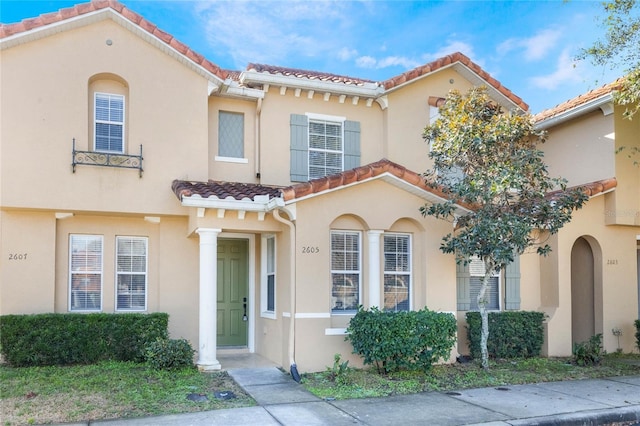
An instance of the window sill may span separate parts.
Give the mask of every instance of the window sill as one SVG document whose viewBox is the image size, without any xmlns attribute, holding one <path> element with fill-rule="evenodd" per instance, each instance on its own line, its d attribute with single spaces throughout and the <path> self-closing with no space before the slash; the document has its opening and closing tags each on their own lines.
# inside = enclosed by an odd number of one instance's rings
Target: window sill
<svg viewBox="0 0 640 426">
<path fill-rule="evenodd" d="M 215 156 L 215 161 L 222 162 L 234 163 L 243 164 L 248 164 L 248 160 L 247 158 L 227 157 Z"/>
<path fill-rule="evenodd" d="M 260 315 L 262 319 L 263 318 L 267 319 L 276 320 L 277 318 L 277 314 L 274 312 L 264 311 L 263 313 L 262 311 Z"/>
<path fill-rule="evenodd" d="M 343 336 L 348 334 L 347 329 L 345 328 L 326 328 L 325 331 L 325 335 L 330 336 Z"/>
</svg>

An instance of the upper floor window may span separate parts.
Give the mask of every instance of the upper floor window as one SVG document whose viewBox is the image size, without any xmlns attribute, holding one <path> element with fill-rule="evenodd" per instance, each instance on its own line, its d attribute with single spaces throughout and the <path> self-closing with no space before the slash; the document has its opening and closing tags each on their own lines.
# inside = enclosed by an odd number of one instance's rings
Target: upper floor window
<svg viewBox="0 0 640 426">
<path fill-rule="evenodd" d="M 218 130 L 218 157 L 215 159 L 244 159 L 244 115 L 240 113 L 236 113 L 219 111 Z"/>
<path fill-rule="evenodd" d="M 342 122 L 334 122 L 323 120 L 309 120 L 309 178 L 312 179 L 338 173 L 343 171 L 343 130 Z"/>
<path fill-rule="evenodd" d="M 309 113 L 305 115 L 292 114 L 290 125 L 291 131 L 290 140 L 291 144 L 290 157 L 291 161 L 290 165 L 291 181 L 306 181 L 351 169 L 360 166 L 360 122 L 346 120 L 344 117 L 331 116 Z"/>
<path fill-rule="evenodd" d="M 94 147 L 96 151 L 107 152 L 124 153 L 124 128 L 125 106 L 125 99 L 123 95 L 96 92 L 94 96 Z"/>
<path fill-rule="evenodd" d="M 147 281 L 147 237 L 128 237 L 120 236 L 116 238 L 116 310 L 142 311 L 146 309 Z"/>
<path fill-rule="evenodd" d="M 361 256 L 360 245 L 360 233 L 351 231 L 331 231 L 331 258 L 332 298 L 331 309 L 333 313 L 351 313 L 356 311 L 360 303 Z"/>
<path fill-rule="evenodd" d="M 411 242 L 410 235 L 402 234 L 385 234 L 383 246 L 384 254 L 384 311 L 406 311 L 410 310 L 411 281 Z"/>
<path fill-rule="evenodd" d="M 71 311 L 100 311 L 102 307 L 103 243 L 103 238 L 99 235 L 71 235 L 69 246 L 69 285 L 70 289 L 69 293 L 70 297 L 69 304 Z"/>
</svg>

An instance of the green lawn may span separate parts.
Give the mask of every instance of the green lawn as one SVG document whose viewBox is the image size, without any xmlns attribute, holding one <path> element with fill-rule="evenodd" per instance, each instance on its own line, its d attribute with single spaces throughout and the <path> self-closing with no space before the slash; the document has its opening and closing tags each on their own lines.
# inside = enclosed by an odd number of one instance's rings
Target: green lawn
<svg viewBox="0 0 640 426">
<path fill-rule="evenodd" d="M 0 365 L 0 398 L 1 408 L 0 417 L 4 425 L 59 423 L 115 418 L 146 416 L 199 411 L 256 405 L 254 401 L 244 393 L 225 372 L 200 373 L 195 367 L 174 372 L 150 370 L 143 364 L 115 362 L 105 362 L 95 365 L 60 367 L 45 367 L 13 368 Z M 209 401 L 195 403 L 186 398 L 189 393 L 206 394 Z M 215 399 L 214 392 L 231 391 L 238 397 L 230 400 Z"/>
<path fill-rule="evenodd" d="M 519 360 L 504 360 L 491 362 L 489 371 L 485 371 L 475 362 L 463 364 L 435 365 L 429 373 L 410 371 L 404 371 L 381 376 L 373 369 L 350 369 L 345 373 L 336 376 L 329 371 L 303 375 L 303 384 L 309 391 L 322 398 L 348 399 L 352 398 L 375 397 L 430 391 L 449 391 L 468 388 L 503 386 L 518 384 L 606 377 L 628 375 L 640 375 L 640 356 L 636 354 L 614 354 L 605 356 L 600 366 L 583 367 L 572 364 L 566 359 L 535 358 Z"/>
</svg>

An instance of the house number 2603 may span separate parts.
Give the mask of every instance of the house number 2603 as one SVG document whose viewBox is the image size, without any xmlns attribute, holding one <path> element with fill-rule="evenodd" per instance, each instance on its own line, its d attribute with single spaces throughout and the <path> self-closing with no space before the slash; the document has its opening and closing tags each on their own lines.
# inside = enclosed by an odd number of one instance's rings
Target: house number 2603
<svg viewBox="0 0 640 426">
<path fill-rule="evenodd" d="M 10 253 L 9 255 L 9 259 L 7 260 L 14 260 L 18 261 L 23 260 L 27 260 L 27 253 Z"/>
<path fill-rule="evenodd" d="M 315 254 L 320 252 L 319 247 L 307 246 L 303 246 L 302 249 L 302 253 L 305 254 Z"/>
</svg>

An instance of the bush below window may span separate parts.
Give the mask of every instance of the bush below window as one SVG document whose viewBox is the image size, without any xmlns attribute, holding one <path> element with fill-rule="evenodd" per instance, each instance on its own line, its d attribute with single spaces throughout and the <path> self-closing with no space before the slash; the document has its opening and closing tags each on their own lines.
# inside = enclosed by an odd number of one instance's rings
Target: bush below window
<svg viewBox="0 0 640 426">
<path fill-rule="evenodd" d="M 146 349 L 146 359 L 147 365 L 156 370 L 173 370 L 193 366 L 193 362 L 194 350 L 186 339 L 174 339 L 158 338 L 157 340 L 149 344 Z"/>
<path fill-rule="evenodd" d="M 429 370 L 432 365 L 440 360 L 447 360 L 455 342 L 456 328 L 456 321 L 453 314 L 433 312 L 425 308 L 419 311 L 397 312 L 383 312 L 375 307 L 370 310 L 366 310 L 361 307 L 351 320 L 347 332 L 346 340 L 350 341 L 353 347 L 353 352 L 362 356 L 365 364 L 375 366 L 381 374 L 403 369 L 418 369 Z"/>
<path fill-rule="evenodd" d="M 71 314 L 7 315 L 0 317 L 0 350 L 6 362 L 14 366 L 34 366 L 80 364 L 90 364 L 105 360 L 130 361 L 141 362 L 145 360 L 145 347 L 158 338 L 167 338 L 168 314 L 163 313 L 143 314 Z"/>
<path fill-rule="evenodd" d="M 540 355 L 544 337 L 543 325 L 545 313 L 529 311 L 510 311 L 508 312 L 490 312 L 488 316 L 489 334 L 487 349 L 490 357 L 503 359 L 535 357 Z M 466 314 L 469 345 L 471 356 L 476 359 L 481 357 L 480 341 L 481 337 L 481 320 L 480 313 L 474 311 Z"/>
</svg>

